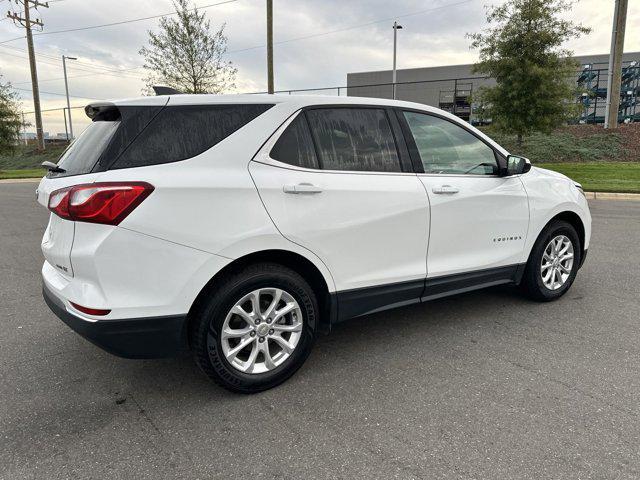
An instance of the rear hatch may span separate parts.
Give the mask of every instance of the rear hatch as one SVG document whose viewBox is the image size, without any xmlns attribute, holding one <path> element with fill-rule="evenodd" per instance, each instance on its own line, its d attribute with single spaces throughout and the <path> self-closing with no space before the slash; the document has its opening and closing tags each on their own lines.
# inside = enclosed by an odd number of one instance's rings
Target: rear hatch
<svg viewBox="0 0 640 480">
<path fill-rule="evenodd" d="M 50 172 L 41 181 L 36 191 L 37 199 L 40 204 L 47 208 L 51 194 L 57 190 L 77 184 L 95 182 L 98 173 L 93 172 L 95 166 L 119 127 L 120 121 L 117 115 L 107 116 L 103 115 L 97 117 L 84 131 L 63 153 L 58 162 L 59 172 Z M 73 270 L 70 257 L 74 239 L 75 227 L 75 222 L 63 219 L 52 213 L 41 244 L 45 259 L 61 273 L 67 276 L 73 276 Z"/>
<path fill-rule="evenodd" d="M 201 154 L 226 138 L 274 105 L 250 103 L 190 104 L 167 106 L 171 97 L 162 97 L 147 97 L 143 105 L 124 102 L 118 105 L 107 103 L 90 104 L 85 110 L 92 122 L 61 156 L 56 169 L 52 169 L 40 183 L 37 192 L 38 202 L 47 207 L 51 197 L 57 190 L 82 184 L 108 181 L 110 177 L 107 172 L 138 167 L 147 167 L 186 160 Z M 85 240 L 77 235 L 81 230 L 74 221 L 62 218 L 52 213 L 42 244 L 42 251 L 47 261 L 63 274 L 70 277 L 74 275 L 72 264 L 74 243 L 77 247 Z M 121 174 L 116 178 L 121 184 L 125 180 Z M 141 178 L 130 179 L 141 184 Z"/>
</svg>

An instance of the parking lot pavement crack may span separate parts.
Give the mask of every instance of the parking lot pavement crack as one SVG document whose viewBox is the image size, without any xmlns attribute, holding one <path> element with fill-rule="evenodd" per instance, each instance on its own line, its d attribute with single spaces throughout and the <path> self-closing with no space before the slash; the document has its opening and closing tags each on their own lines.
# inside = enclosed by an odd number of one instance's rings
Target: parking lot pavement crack
<svg viewBox="0 0 640 480">
<path fill-rule="evenodd" d="M 163 443 L 169 447 L 173 452 L 175 454 L 179 456 L 184 456 L 194 467 L 196 463 L 187 450 L 183 449 L 179 451 L 175 447 L 175 442 L 170 441 L 157 425 L 155 421 L 151 417 L 148 413 L 146 408 L 144 408 L 136 398 L 131 394 L 129 394 L 129 397 L 136 406 L 139 413 L 150 426 L 157 432 L 161 439 Z"/>
<path fill-rule="evenodd" d="M 637 413 L 619 406 L 589 392 L 579 387 L 558 379 L 534 369 L 508 359 L 505 359 L 507 363 L 525 371 L 532 373 L 551 382 L 562 386 L 570 390 L 578 393 L 615 410 L 636 420 L 639 417 Z"/>
</svg>

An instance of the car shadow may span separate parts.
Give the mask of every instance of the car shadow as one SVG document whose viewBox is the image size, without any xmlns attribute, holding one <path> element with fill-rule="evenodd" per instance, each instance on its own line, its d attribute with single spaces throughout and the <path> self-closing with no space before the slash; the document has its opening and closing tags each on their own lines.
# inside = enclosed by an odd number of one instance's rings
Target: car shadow
<svg viewBox="0 0 640 480">
<path fill-rule="evenodd" d="M 465 324 L 473 323 L 473 328 L 494 327 L 504 311 L 527 309 L 532 303 L 523 297 L 515 287 L 500 286 L 359 317 L 334 326 L 331 333 L 319 337 L 309 358 L 298 373 L 280 388 L 296 388 L 296 384 L 319 381 L 318 375 L 322 377 L 324 386 L 330 389 L 333 382 L 338 389 L 343 372 L 349 365 L 358 372 L 363 368 L 369 370 L 365 359 L 373 352 L 379 352 L 392 365 L 402 361 L 407 352 L 402 350 L 410 337 L 414 349 L 427 348 L 434 342 L 451 341 L 457 330 L 464 334 Z M 128 378 L 128 389 L 172 394 L 179 390 L 183 396 L 224 399 L 239 397 L 215 385 L 197 368 L 190 355 L 186 354 L 176 358 L 157 360 L 117 360 L 121 378 Z"/>
</svg>

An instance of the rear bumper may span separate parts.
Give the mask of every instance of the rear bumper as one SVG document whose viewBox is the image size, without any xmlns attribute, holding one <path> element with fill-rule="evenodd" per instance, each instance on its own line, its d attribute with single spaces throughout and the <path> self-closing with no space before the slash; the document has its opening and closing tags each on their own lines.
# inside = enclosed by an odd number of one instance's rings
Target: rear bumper
<svg viewBox="0 0 640 480">
<path fill-rule="evenodd" d="M 62 300 L 58 297 L 44 284 L 43 289 L 43 297 L 50 309 L 68 326 L 83 337 L 104 350 L 114 355 L 126 358 L 160 358 L 174 356 L 187 350 L 186 331 L 186 315 L 172 316 L 90 321 L 74 315 L 67 310 Z"/>
</svg>

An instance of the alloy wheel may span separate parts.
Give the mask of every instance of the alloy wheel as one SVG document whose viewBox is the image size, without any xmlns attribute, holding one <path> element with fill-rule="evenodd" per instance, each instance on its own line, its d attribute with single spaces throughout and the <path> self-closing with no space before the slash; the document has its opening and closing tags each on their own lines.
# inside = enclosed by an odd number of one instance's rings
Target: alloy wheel
<svg viewBox="0 0 640 480">
<path fill-rule="evenodd" d="M 551 240 L 545 248 L 542 256 L 540 273 L 543 283 L 548 290 L 556 290 L 562 287 L 567 281 L 572 271 L 574 260 L 574 248 L 570 239 L 564 235 L 558 235 Z"/>
<path fill-rule="evenodd" d="M 222 328 L 221 339 L 223 354 L 231 366 L 244 373 L 257 374 L 268 372 L 278 367 L 290 357 L 299 342 L 303 326 L 303 320 L 301 308 L 293 296 L 284 290 L 276 288 L 260 288 L 249 293 L 236 302 L 227 314 Z"/>
</svg>

